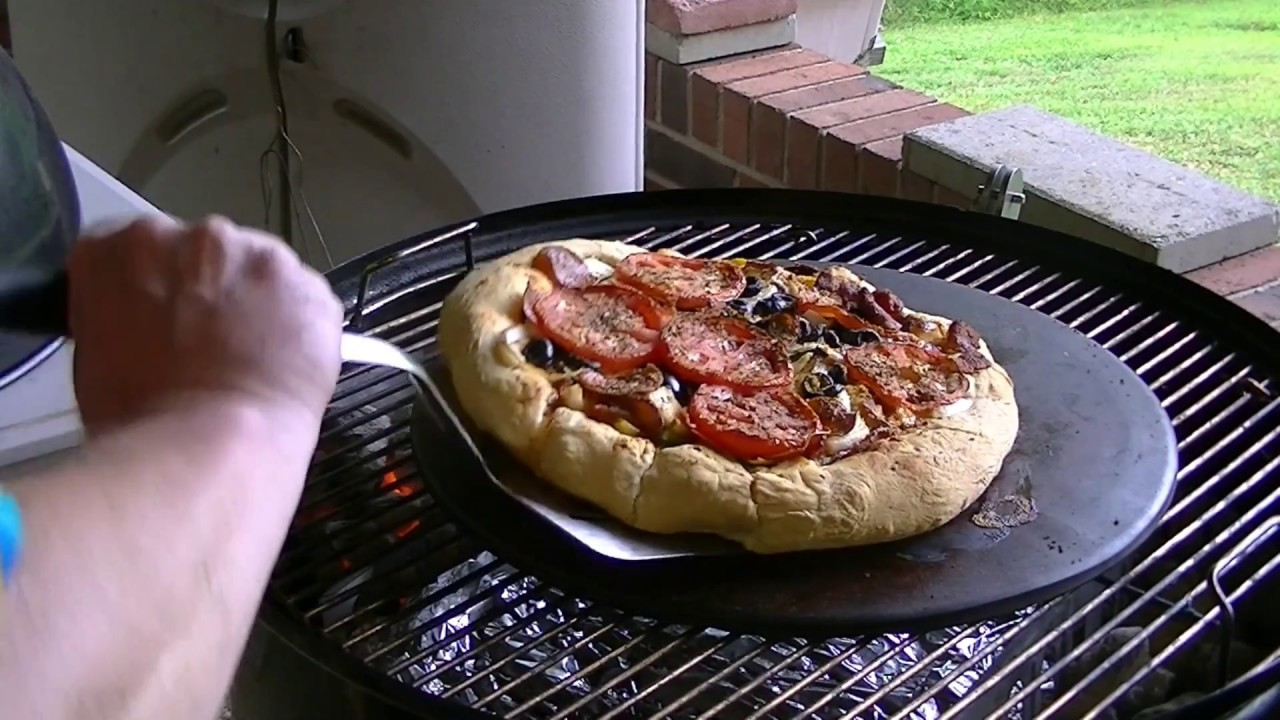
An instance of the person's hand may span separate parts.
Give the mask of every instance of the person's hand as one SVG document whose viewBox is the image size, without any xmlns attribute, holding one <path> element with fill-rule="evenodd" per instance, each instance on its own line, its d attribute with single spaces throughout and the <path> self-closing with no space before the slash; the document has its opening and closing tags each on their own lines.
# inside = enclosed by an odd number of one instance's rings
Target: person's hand
<svg viewBox="0 0 1280 720">
<path fill-rule="evenodd" d="M 151 217 L 101 237 L 87 236 L 74 245 L 68 264 L 71 335 L 75 343 L 74 364 L 76 394 L 86 430 L 94 434 L 153 412 L 206 402 L 230 403 L 318 423 L 335 387 L 340 367 L 341 306 L 323 277 L 303 264 L 294 252 L 279 239 L 214 216 L 190 227 L 164 217 Z"/>
</svg>

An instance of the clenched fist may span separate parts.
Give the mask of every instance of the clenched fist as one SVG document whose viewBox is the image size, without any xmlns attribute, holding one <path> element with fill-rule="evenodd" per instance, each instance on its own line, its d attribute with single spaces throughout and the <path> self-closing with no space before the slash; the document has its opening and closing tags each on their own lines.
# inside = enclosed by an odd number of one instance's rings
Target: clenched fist
<svg viewBox="0 0 1280 720">
<path fill-rule="evenodd" d="M 75 388 L 86 431 L 94 434 L 155 411 L 174 410 L 208 401 L 236 403 L 316 424 L 332 394 L 338 376 L 342 307 L 323 277 L 308 267 L 281 240 L 215 216 L 190 226 L 162 217 L 142 219 L 119 231 L 101 236 L 87 236 L 74 246 L 69 263 L 71 333 L 76 345 L 74 356 Z"/>
</svg>

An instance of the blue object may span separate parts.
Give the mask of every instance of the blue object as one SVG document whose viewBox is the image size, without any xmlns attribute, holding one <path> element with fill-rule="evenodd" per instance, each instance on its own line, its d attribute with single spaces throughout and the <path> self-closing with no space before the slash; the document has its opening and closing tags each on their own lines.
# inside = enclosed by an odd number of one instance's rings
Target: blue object
<svg viewBox="0 0 1280 720">
<path fill-rule="evenodd" d="M 23 534 L 21 514 L 19 506 L 15 498 L 0 489 L 0 588 L 8 584 L 17 566 L 21 555 Z"/>
</svg>

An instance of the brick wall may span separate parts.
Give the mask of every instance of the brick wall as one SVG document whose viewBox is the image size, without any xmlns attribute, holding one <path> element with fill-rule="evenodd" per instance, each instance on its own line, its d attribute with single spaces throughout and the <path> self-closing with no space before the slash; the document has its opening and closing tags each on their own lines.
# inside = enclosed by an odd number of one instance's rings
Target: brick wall
<svg viewBox="0 0 1280 720">
<path fill-rule="evenodd" d="M 646 58 L 646 188 L 655 189 L 710 187 L 783 187 L 858 192 L 967 206 L 969 200 L 901 168 L 903 134 L 915 129 L 967 115 L 966 111 L 880 78 L 855 65 L 831 61 L 822 55 L 796 46 L 684 66 L 675 65 L 650 54 Z"/>
<path fill-rule="evenodd" d="M 676 65 L 651 55 L 646 55 L 646 159 L 645 188 L 652 190 L 710 187 L 782 187 L 843 191 L 905 198 L 967 208 L 972 200 L 901 168 L 903 135 L 918 128 L 968 115 L 964 110 L 876 76 L 855 65 L 835 62 L 820 54 L 796 46 L 683 66 Z M 1228 297 L 1280 329 L 1280 247 L 1272 246 L 1189 273 L 1188 277 Z"/>
</svg>

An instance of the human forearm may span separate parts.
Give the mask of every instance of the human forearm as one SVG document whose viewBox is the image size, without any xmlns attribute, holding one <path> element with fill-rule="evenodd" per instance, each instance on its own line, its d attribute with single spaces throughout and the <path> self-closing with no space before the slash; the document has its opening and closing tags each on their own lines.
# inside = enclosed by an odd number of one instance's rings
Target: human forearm
<svg viewBox="0 0 1280 720">
<path fill-rule="evenodd" d="M 10 489 L 22 504 L 27 531 L 26 555 L 0 610 L 0 697 L 5 697 L 6 714 L 31 718 L 197 718 L 214 712 L 237 660 L 295 505 L 315 435 L 315 423 L 294 415 L 274 415 L 225 403 L 200 403 L 199 409 L 167 412 L 88 443 L 80 457 L 65 466 L 13 484 Z"/>
</svg>

